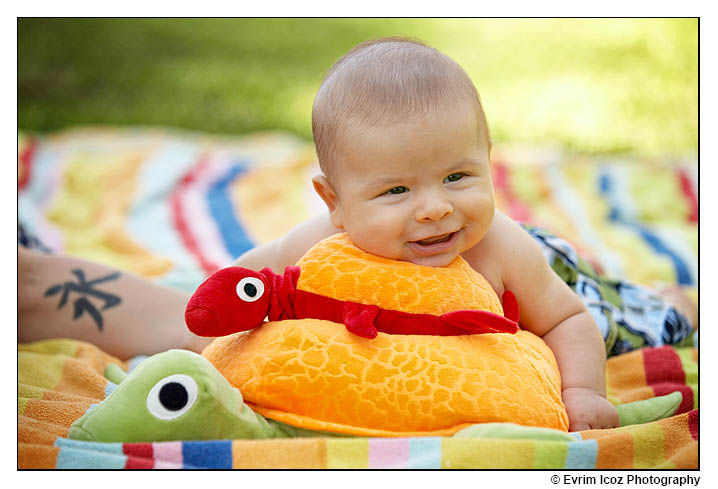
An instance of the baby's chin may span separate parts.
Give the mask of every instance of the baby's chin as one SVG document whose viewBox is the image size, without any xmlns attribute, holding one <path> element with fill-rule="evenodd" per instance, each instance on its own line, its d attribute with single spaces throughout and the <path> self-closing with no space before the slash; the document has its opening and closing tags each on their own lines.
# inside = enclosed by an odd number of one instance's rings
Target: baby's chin
<svg viewBox="0 0 718 489">
<path fill-rule="evenodd" d="M 429 266 L 434 267 L 444 267 L 448 265 L 453 262 L 457 255 L 452 253 L 453 254 L 446 254 L 427 256 L 415 256 L 401 260 L 404 261 L 408 261 L 417 265 Z"/>
</svg>

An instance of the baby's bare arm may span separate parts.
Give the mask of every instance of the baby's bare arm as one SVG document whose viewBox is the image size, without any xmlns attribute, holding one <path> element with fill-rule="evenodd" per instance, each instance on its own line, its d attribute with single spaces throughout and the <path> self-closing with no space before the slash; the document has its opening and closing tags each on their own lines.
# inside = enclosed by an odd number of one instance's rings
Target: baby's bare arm
<svg viewBox="0 0 718 489">
<path fill-rule="evenodd" d="M 342 231 L 331 224 L 328 214 L 324 213 L 306 221 L 296 226 L 282 237 L 256 247 L 243 254 L 235 261 L 235 265 L 255 270 L 260 270 L 268 266 L 276 273 L 282 273 L 287 266 L 294 265 L 310 248 L 323 239 Z"/>
<path fill-rule="evenodd" d="M 551 269 L 546 261 L 538 244 L 519 226 L 505 216 L 497 214 L 498 223 L 490 238 L 498 241 L 490 248 L 495 249 L 502 266 L 502 278 L 505 288 L 514 292 L 519 303 L 522 327 L 542 337 L 554 353 L 561 373 L 563 398 L 569 417 L 570 431 L 616 427 L 619 421 L 616 410 L 605 398 L 605 345 L 601 334 L 592 317 L 578 297 Z"/>
</svg>

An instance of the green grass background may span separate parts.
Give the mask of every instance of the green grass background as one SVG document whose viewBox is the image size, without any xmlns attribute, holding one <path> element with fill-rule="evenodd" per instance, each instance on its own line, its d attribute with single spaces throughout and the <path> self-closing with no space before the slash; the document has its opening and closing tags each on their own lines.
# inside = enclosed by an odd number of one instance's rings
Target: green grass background
<svg viewBox="0 0 718 489">
<path fill-rule="evenodd" d="M 698 150 L 698 20 L 690 19 L 18 19 L 18 126 L 24 130 L 46 132 L 78 125 L 93 124 L 169 126 L 225 134 L 239 134 L 263 130 L 286 130 L 311 139 L 310 113 L 314 94 L 329 66 L 353 45 L 366 39 L 389 35 L 417 36 L 455 59 L 468 71 L 480 93 L 495 141 L 558 145 L 574 150 L 593 152 L 635 152 L 648 155 L 691 154 Z"/>
</svg>

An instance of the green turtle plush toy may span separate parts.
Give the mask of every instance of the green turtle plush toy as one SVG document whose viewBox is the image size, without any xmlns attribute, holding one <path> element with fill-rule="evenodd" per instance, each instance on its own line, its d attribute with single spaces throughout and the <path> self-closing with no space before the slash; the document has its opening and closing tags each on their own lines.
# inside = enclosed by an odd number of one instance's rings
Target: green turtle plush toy
<svg viewBox="0 0 718 489">
<path fill-rule="evenodd" d="M 339 434 L 306 430 L 265 418 L 246 405 L 239 390 L 233 387 L 207 359 L 195 353 L 183 350 L 172 350 L 149 357 L 128 375 L 111 363 L 104 375 L 118 385 L 105 400 L 89 410 L 72 425 L 69 432 L 69 438 L 89 441 L 108 442 L 145 442 L 183 440 L 240 439 L 258 439 L 309 436 L 347 436 Z M 522 426 L 511 423 L 487 423 L 467 427 L 453 436 L 483 438 L 556 440 L 575 441 L 572 436 L 560 430 Z M 678 391 L 664 396 L 617 406 L 623 425 L 644 423 L 674 415 L 683 398 Z"/>
</svg>

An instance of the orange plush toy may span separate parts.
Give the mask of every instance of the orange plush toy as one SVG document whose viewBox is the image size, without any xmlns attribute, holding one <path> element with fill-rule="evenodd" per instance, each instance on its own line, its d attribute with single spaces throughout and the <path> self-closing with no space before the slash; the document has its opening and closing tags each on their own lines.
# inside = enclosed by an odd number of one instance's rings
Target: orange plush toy
<svg viewBox="0 0 718 489">
<path fill-rule="evenodd" d="M 568 420 L 561 399 L 560 375 L 553 354 L 539 337 L 517 328 L 518 308 L 512 295 L 504 295 L 504 307 L 487 281 L 460 257 L 444 268 L 428 267 L 372 256 L 355 247 L 343 233 L 320 242 L 283 276 L 263 272 L 253 275 L 228 269 L 206 279 L 187 305 L 186 318 L 190 330 L 210 336 L 260 326 L 247 333 L 237 333 L 218 338 L 202 353 L 241 392 L 248 406 L 270 419 L 313 431 L 369 436 L 447 436 L 476 423 L 503 422 L 567 430 Z M 260 323 L 267 313 L 271 322 Z M 305 299 L 308 306 L 296 305 Z M 261 314 L 259 321 L 249 316 Z"/>
</svg>

